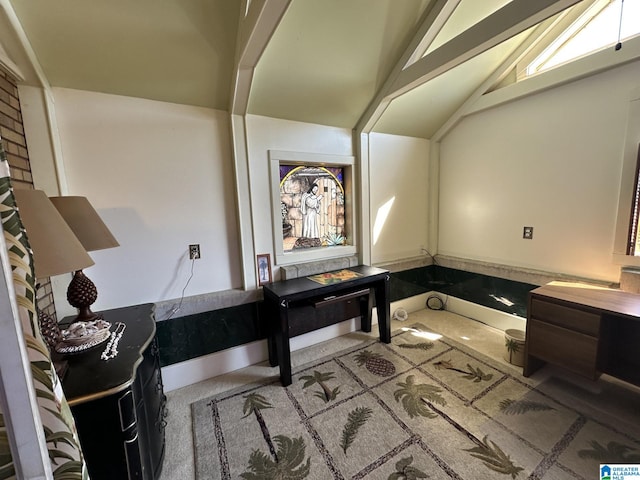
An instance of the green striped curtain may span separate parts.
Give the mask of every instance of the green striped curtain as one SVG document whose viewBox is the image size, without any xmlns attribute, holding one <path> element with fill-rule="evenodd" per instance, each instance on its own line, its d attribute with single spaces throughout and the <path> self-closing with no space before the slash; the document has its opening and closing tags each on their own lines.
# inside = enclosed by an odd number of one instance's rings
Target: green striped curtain
<svg viewBox="0 0 640 480">
<path fill-rule="evenodd" d="M 11 267 L 19 314 L 31 367 L 31 371 L 49 454 L 51 465 L 55 480 L 84 480 L 89 478 L 80 447 L 72 415 L 51 360 L 50 355 L 39 329 L 36 308 L 35 280 L 33 270 L 33 260 L 28 242 L 16 206 L 10 179 L 10 171 L 4 150 L 0 141 L 0 215 Z M 16 478 L 8 440 L 8 433 L 0 410 L 0 480 Z"/>
</svg>

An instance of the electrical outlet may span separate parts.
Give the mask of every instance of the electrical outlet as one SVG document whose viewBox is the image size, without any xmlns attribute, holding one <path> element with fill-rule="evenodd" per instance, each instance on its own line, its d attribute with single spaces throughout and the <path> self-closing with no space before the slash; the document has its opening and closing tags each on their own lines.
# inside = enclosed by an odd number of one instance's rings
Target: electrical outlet
<svg viewBox="0 0 640 480">
<path fill-rule="evenodd" d="M 189 258 L 193 260 L 194 259 L 199 259 L 201 258 L 200 251 L 200 245 L 198 244 L 193 244 L 189 245 Z"/>
<path fill-rule="evenodd" d="M 533 237 L 533 227 L 529 226 L 525 226 L 524 228 L 523 226 L 523 238 L 526 239 L 532 239 Z"/>
</svg>

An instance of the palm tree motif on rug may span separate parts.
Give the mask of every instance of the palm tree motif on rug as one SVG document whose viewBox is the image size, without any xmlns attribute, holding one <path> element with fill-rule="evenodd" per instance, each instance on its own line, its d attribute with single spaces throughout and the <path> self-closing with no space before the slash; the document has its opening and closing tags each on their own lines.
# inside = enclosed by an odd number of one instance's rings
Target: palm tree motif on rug
<svg viewBox="0 0 640 480">
<path fill-rule="evenodd" d="M 419 416 L 432 419 L 439 417 L 443 418 L 457 429 L 464 430 L 462 426 L 441 410 L 434 405 L 446 406 L 446 400 L 441 396 L 442 389 L 433 385 L 416 383 L 414 375 L 409 375 L 405 381 L 397 384 L 400 388 L 394 394 L 394 398 L 400 403 L 411 418 Z M 486 467 L 499 473 L 509 474 L 515 479 L 518 474 L 524 468 L 514 465 L 509 456 L 505 454 L 499 446 L 488 440 L 486 436 L 481 440 L 469 433 L 467 437 L 476 443 L 476 447 L 467 450 L 472 456 L 482 460 Z M 474 381 L 487 380 L 487 375 L 478 376 L 476 370 L 469 366 L 470 370 L 475 373 L 464 376 L 469 380 Z"/>
<path fill-rule="evenodd" d="M 468 369 L 467 371 L 455 367 L 451 360 L 440 360 L 442 361 L 435 362 L 434 365 L 437 369 L 444 369 L 458 372 L 464 375 L 465 379 L 473 380 L 474 382 L 489 381 L 493 378 L 493 374 L 485 374 L 480 367 L 474 367 L 469 364 L 466 365 Z"/>
<path fill-rule="evenodd" d="M 253 414 L 259 426 L 268 449 L 268 455 L 259 450 L 253 450 L 248 461 L 249 472 L 245 472 L 240 476 L 247 480 L 262 480 L 269 479 L 278 480 L 282 479 L 301 480 L 308 476 L 310 469 L 310 458 L 303 463 L 305 455 L 305 445 L 302 438 L 292 438 L 282 435 L 277 435 L 272 439 L 261 410 L 273 407 L 264 396 L 254 393 L 245 396 L 245 401 L 243 409 L 246 417 Z"/>
<path fill-rule="evenodd" d="M 318 384 L 322 390 L 316 391 L 315 396 L 321 399 L 325 402 L 329 402 L 336 399 L 339 393 L 340 385 L 332 389 L 327 385 L 327 381 L 334 379 L 334 372 L 327 372 L 323 373 L 317 370 L 314 370 L 313 375 L 305 375 L 300 378 L 305 382 L 302 388 L 305 389 L 313 385 Z"/>
<path fill-rule="evenodd" d="M 414 460 L 413 456 L 409 456 L 398 461 L 395 465 L 396 471 L 390 475 L 388 480 L 413 480 L 425 478 L 429 478 L 429 475 L 414 466 L 411 465 Z"/>
<path fill-rule="evenodd" d="M 431 342 L 420 342 L 415 344 L 411 343 L 406 343 L 398 344 L 398 347 L 403 349 L 407 349 L 420 350 L 427 351 L 433 348 L 434 346 L 435 345 Z"/>
<path fill-rule="evenodd" d="M 591 470 L 582 465 L 605 463 L 640 463 L 640 437 L 574 409 L 574 403 L 541 393 L 509 365 L 478 357 L 449 339 L 432 342 L 417 341 L 413 336 L 394 333 L 392 345 L 372 341 L 294 370 L 293 384 L 285 388 L 275 380 L 226 393 L 194 404 L 194 428 L 206 428 L 209 446 L 202 445 L 196 430 L 196 450 L 209 453 L 195 455 L 220 466 L 212 473 L 206 466 L 198 467 L 198 479 L 213 478 L 320 480 L 375 477 L 391 480 L 433 478 L 488 479 L 563 478 L 592 479 Z M 220 412 L 218 427 L 208 421 Z"/>
<path fill-rule="evenodd" d="M 373 411 L 367 407 L 358 407 L 350 412 L 349 412 L 346 424 L 343 429 L 341 438 L 340 445 L 345 455 L 347 454 L 347 450 L 354 441 L 361 427 L 371 418 Z"/>
</svg>

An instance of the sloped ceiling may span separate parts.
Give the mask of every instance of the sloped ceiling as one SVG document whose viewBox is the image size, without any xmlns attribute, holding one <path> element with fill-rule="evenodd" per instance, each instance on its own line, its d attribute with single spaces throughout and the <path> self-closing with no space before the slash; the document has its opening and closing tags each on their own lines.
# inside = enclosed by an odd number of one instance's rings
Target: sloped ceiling
<svg viewBox="0 0 640 480">
<path fill-rule="evenodd" d="M 228 109 L 231 75 L 235 53 L 241 2 L 233 0 L 81 0 L 12 0 L 12 5 L 49 83 L 53 86 L 144 98 L 174 103 L 207 107 L 224 110 Z"/>
<path fill-rule="evenodd" d="M 247 6 L 241 0 L 0 0 L 0 6 L 15 13 L 15 21 L 23 31 L 46 80 L 51 86 L 93 91 L 226 110 L 230 108 L 238 34 Z M 410 47 L 422 20 L 435 6 L 449 8 L 453 11 L 444 25 L 430 32 L 433 40 L 416 59 L 431 53 L 511 2 L 504 0 L 291 0 L 255 67 L 250 90 L 247 113 L 354 129 Z M 474 55 L 461 65 L 454 66 L 428 81 L 391 100 L 381 116 L 375 119 L 374 131 L 430 138 L 500 64 L 530 33 L 514 32 L 511 38 Z M 22 56 L 0 28 L 0 43 L 17 64 L 24 63 Z M 25 83 L 37 84 L 30 66 L 24 65 Z"/>
</svg>

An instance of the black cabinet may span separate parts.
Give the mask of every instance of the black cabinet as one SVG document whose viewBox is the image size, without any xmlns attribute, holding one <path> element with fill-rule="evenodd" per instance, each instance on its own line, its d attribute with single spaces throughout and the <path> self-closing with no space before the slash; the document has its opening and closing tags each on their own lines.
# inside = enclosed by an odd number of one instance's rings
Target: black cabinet
<svg viewBox="0 0 640 480">
<path fill-rule="evenodd" d="M 120 340 L 117 357 L 104 361 L 100 357 L 106 343 L 84 353 L 67 356 L 68 368 L 62 380 L 62 384 L 74 418 L 91 479 L 130 479 L 153 480 L 159 478 L 164 456 L 166 404 L 159 361 L 159 354 L 155 333 L 155 323 L 152 304 L 102 311 L 105 320 L 112 323 L 112 331 L 118 322 L 125 324 L 126 328 Z M 72 320 L 66 317 L 62 323 Z"/>
</svg>

